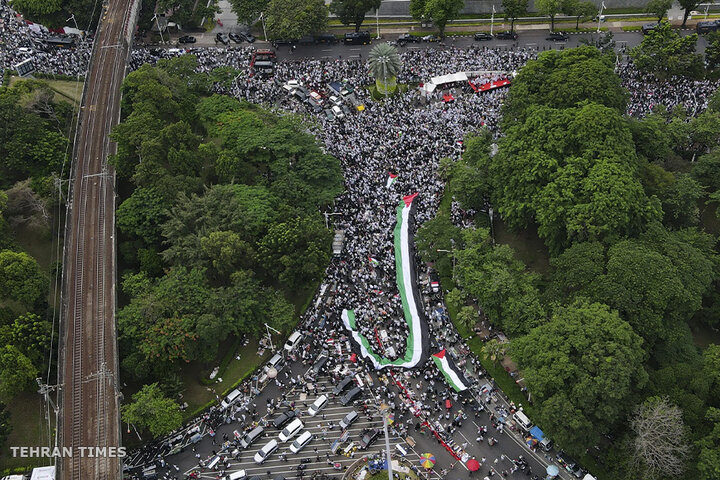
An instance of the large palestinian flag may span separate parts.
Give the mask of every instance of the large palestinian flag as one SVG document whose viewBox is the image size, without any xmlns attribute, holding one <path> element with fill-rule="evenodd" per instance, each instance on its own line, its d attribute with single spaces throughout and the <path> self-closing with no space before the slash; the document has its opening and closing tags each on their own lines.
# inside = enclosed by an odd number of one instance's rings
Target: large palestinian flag
<svg viewBox="0 0 720 480">
<path fill-rule="evenodd" d="M 470 383 L 466 380 L 464 376 L 454 363 L 452 359 L 446 354 L 446 350 L 444 349 L 441 351 L 432 355 L 432 359 L 447 381 L 453 388 L 456 392 L 460 392 L 466 390 L 470 387 Z"/>
<path fill-rule="evenodd" d="M 390 366 L 406 368 L 412 368 L 425 362 L 429 353 L 429 329 L 422 305 L 422 300 L 417 287 L 415 269 L 413 239 L 411 234 L 414 215 L 414 201 L 418 193 L 404 197 L 397 209 L 397 221 L 394 231 L 394 239 L 396 266 L 396 280 L 402 303 L 404 314 L 408 327 L 405 356 L 396 360 L 390 360 L 374 352 L 367 338 L 358 332 L 356 328 L 354 310 L 344 310 L 342 314 L 343 322 L 359 348 L 362 357 L 369 358 L 378 370 Z"/>
</svg>

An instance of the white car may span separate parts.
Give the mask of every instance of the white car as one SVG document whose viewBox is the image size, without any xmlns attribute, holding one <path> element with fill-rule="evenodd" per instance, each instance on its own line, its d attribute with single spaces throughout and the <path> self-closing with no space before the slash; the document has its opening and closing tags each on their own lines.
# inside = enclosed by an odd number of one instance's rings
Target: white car
<svg viewBox="0 0 720 480">
<path fill-rule="evenodd" d="M 223 480 L 239 480 L 247 478 L 247 474 L 245 470 L 238 470 L 223 477 Z"/>
<path fill-rule="evenodd" d="M 292 453 L 296 454 L 306 446 L 315 436 L 309 431 L 305 431 L 292 443 L 289 449 Z"/>
<path fill-rule="evenodd" d="M 320 410 L 325 407 L 328 402 L 328 398 L 326 395 L 322 395 L 317 398 L 313 404 L 308 408 L 308 415 L 315 417 Z"/>
<path fill-rule="evenodd" d="M 279 440 L 283 443 L 285 443 L 296 435 L 304 426 L 302 422 L 299 418 L 295 418 L 291 423 L 287 425 L 279 435 Z"/>
<path fill-rule="evenodd" d="M 277 441 L 273 439 L 264 446 L 255 454 L 254 459 L 255 463 L 259 464 L 263 464 L 267 459 L 270 455 L 276 451 L 279 445 Z"/>
<path fill-rule="evenodd" d="M 342 104 L 342 100 L 336 96 L 330 96 L 329 99 L 334 105 L 338 105 L 338 106 Z"/>
<path fill-rule="evenodd" d="M 340 107 L 336 105 L 332 106 L 332 112 L 335 117 L 339 119 L 344 118 L 345 115 L 344 114 Z"/>
</svg>

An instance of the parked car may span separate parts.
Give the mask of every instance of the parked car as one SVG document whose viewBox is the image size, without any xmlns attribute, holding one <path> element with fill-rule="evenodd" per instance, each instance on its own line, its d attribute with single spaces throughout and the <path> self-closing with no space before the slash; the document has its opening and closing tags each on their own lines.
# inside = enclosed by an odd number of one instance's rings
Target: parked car
<svg viewBox="0 0 720 480">
<path fill-rule="evenodd" d="M 249 43 L 253 43 L 256 41 L 256 37 L 249 32 L 243 32 L 239 33 L 239 36 Z"/>
<path fill-rule="evenodd" d="M 496 34 L 496 38 L 498 39 L 507 40 L 517 40 L 518 36 L 519 35 L 515 32 L 505 31 L 504 32 L 500 32 Z"/>
<path fill-rule="evenodd" d="M 308 35 L 301 38 L 300 37 L 299 44 L 302 45 L 307 46 L 316 44 L 315 43 L 315 39 L 312 35 Z"/>
<path fill-rule="evenodd" d="M 217 33 L 216 36 L 216 41 L 224 44 L 225 45 L 229 45 L 229 36 L 224 33 Z"/>
<path fill-rule="evenodd" d="M 358 419 L 359 415 L 356 411 L 355 412 L 354 410 L 349 413 L 339 422 L 339 426 L 341 430 L 345 430 L 346 429 L 350 426 Z"/>
<path fill-rule="evenodd" d="M 294 45 L 298 43 L 298 39 L 288 39 L 284 38 L 282 39 L 277 39 L 273 42 L 275 46 L 289 46 Z"/>
<path fill-rule="evenodd" d="M 332 111 L 334 116 L 339 119 L 344 118 L 345 114 L 344 113 L 340 107 L 336 105 L 333 105 L 331 108 Z"/>
<path fill-rule="evenodd" d="M 328 397 L 326 395 L 322 395 L 317 398 L 313 404 L 308 408 L 308 414 L 313 417 L 317 415 L 317 413 L 327 405 L 328 401 Z"/>
<path fill-rule="evenodd" d="M 244 39 L 238 34 L 233 32 L 228 35 L 231 40 L 235 43 L 238 44 L 242 43 Z"/>
<path fill-rule="evenodd" d="M 645 36 L 646 35 L 653 31 L 657 28 L 659 24 L 657 23 L 651 23 L 649 24 L 644 24 L 642 27 L 642 32 Z"/>
<path fill-rule="evenodd" d="M 376 428 L 367 429 L 362 432 L 358 448 L 361 450 L 366 450 L 370 446 L 376 441 L 380 434 L 380 430 Z"/>
<path fill-rule="evenodd" d="M 179 36 L 178 43 L 184 44 L 191 43 L 196 43 L 196 38 L 192 36 L 188 35 L 185 35 L 180 37 Z"/>
<path fill-rule="evenodd" d="M 368 30 L 363 32 L 358 32 L 346 33 L 344 37 L 344 43 L 347 45 L 365 45 L 371 43 L 371 38 Z"/>
<path fill-rule="evenodd" d="M 334 34 L 330 33 L 323 33 L 315 36 L 315 43 L 322 44 L 334 44 L 338 43 L 338 39 L 337 38 Z"/>
<path fill-rule="evenodd" d="M 355 385 L 353 380 L 354 376 L 352 375 L 348 375 L 335 386 L 333 390 L 333 394 L 338 395 L 343 392 L 352 385 Z"/>
<path fill-rule="evenodd" d="M 486 41 L 491 40 L 493 39 L 493 35 L 487 32 L 478 32 L 474 34 L 473 39 L 476 41 Z"/>
<path fill-rule="evenodd" d="M 254 459 L 255 463 L 259 464 L 263 464 L 267 459 L 270 455 L 276 451 L 279 445 L 277 441 L 273 439 L 264 446 L 255 454 Z"/>
<path fill-rule="evenodd" d="M 569 34 L 568 34 L 564 32 L 550 32 L 548 36 L 547 35 L 546 40 L 550 41 L 561 42 L 565 42 L 569 40 Z"/>
<path fill-rule="evenodd" d="M 317 101 L 318 103 L 322 105 L 324 100 L 323 99 L 322 95 L 321 95 L 317 92 L 313 90 L 311 91 L 310 92 L 310 97 Z"/>
<path fill-rule="evenodd" d="M 352 402 L 358 397 L 361 395 L 362 391 L 359 387 L 355 387 L 352 389 L 344 395 L 342 396 L 340 400 L 342 405 L 345 406 Z"/>
<path fill-rule="evenodd" d="M 409 43 L 419 43 L 422 41 L 422 37 L 418 36 L 412 35 L 410 33 L 406 33 L 401 35 L 397 38 L 398 43 L 404 42 Z"/>
<path fill-rule="evenodd" d="M 291 410 L 283 413 L 274 419 L 273 424 L 275 428 L 279 429 L 285 426 L 289 421 L 293 420 L 297 416 L 295 411 Z"/>
<path fill-rule="evenodd" d="M 258 426 L 246 434 L 241 441 L 240 446 L 244 449 L 248 448 L 253 443 L 262 435 L 264 431 L 263 427 Z"/>
<path fill-rule="evenodd" d="M 285 443 L 291 439 L 303 429 L 304 425 L 299 418 L 295 418 L 292 422 L 285 427 L 279 435 L 279 440 L 284 443 Z"/>
<path fill-rule="evenodd" d="M 562 450 L 560 450 L 556 457 L 557 461 L 569 472 L 571 472 L 575 469 L 576 465 L 576 461 Z"/>
<path fill-rule="evenodd" d="M 429 273 L 429 280 L 430 286 L 432 290 L 434 293 L 438 293 L 440 290 L 440 285 L 439 278 L 436 272 L 431 270 Z"/>
<path fill-rule="evenodd" d="M 309 431 L 305 431 L 293 442 L 289 448 L 290 451 L 295 454 L 304 448 L 315 436 Z"/>
<path fill-rule="evenodd" d="M 441 40 L 442 39 L 438 36 L 434 34 L 430 34 L 423 37 L 422 38 L 423 41 L 430 42 L 437 42 Z"/>
</svg>

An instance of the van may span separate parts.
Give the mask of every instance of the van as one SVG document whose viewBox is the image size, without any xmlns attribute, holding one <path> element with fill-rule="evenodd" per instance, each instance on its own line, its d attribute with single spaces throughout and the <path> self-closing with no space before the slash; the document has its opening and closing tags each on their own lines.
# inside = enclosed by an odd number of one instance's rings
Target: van
<svg viewBox="0 0 720 480">
<path fill-rule="evenodd" d="M 521 430 L 528 432 L 533 425 L 527 416 L 523 413 L 521 409 L 514 414 L 512 418 L 517 423 Z"/>
<path fill-rule="evenodd" d="M 315 43 L 324 44 L 336 44 L 338 40 L 337 39 L 335 35 L 331 33 L 323 33 L 315 36 Z"/>
<path fill-rule="evenodd" d="M 296 435 L 304 426 L 302 422 L 299 418 L 295 418 L 291 423 L 287 425 L 279 435 L 279 440 L 283 443 L 285 443 Z"/>
<path fill-rule="evenodd" d="M 247 478 L 247 474 L 245 470 L 239 470 L 237 471 L 232 473 L 224 477 L 224 480 L 238 480 Z"/>
<path fill-rule="evenodd" d="M 263 464 L 269 457 L 273 453 L 277 450 L 279 445 L 277 441 L 273 439 L 264 446 L 256 453 L 254 457 L 254 461 L 258 464 Z"/>
<path fill-rule="evenodd" d="M 716 20 L 712 21 L 706 21 L 698 22 L 696 26 L 696 32 L 699 34 L 703 34 L 717 31 L 720 23 Z"/>
<path fill-rule="evenodd" d="M 242 448 L 246 449 L 253 443 L 262 435 L 264 431 L 263 427 L 259 426 L 254 429 L 245 435 L 245 437 L 241 440 L 240 444 Z"/>
<path fill-rule="evenodd" d="M 288 339 L 285 344 L 284 348 L 288 353 L 292 352 L 301 341 L 304 336 L 299 332 L 294 332 Z"/>
<path fill-rule="evenodd" d="M 311 432 L 307 430 L 301 434 L 291 445 L 289 449 L 292 453 L 296 454 L 306 446 L 315 437 Z"/>
<path fill-rule="evenodd" d="M 221 402 L 221 408 L 226 409 L 234 403 L 240 398 L 241 394 L 241 393 L 239 389 L 235 389 L 226 396 Z"/>
<path fill-rule="evenodd" d="M 352 375 L 348 375 L 334 387 L 333 392 L 334 395 L 338 395 L 343 392 L 352 385 L 354 384 L 353 377 Z"/>
<path fill-rule="evenodd" d="M 358 419 L 359 415 L 356 411 L 355 412 L 354 410 L 349 413 L 339 422 L 339 426 L 342 431 L 350 426 Z"/>
<path fill-rule="evenodd" d="M 308 412 L 309 415 L 315 417 L 321 409 L 325 407 L 328 402 L 328 398 L 326 395 L 322 395 L 317 398 L 313 404 L 309 407 Z"/>
<path fill-rule="evenodd" d="M 369 31 L 362 32 L 358 32 L 346 33 L 344 37 L 344 41 L 345 45 L 363 45 L 370 44 L 371 40 Z"/>
</svg>

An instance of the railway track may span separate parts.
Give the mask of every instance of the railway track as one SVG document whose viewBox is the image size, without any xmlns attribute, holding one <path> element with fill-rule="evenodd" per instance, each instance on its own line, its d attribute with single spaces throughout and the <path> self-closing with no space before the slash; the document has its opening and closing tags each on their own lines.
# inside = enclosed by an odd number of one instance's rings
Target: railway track
<svg viewBox="0 0 720 480">
<path fill-rule="evenodd" d="M 118 358 L 115 319 L 115 245 L 114 234 L 115 174 L 107 163 L 108 156 L 115 153 L 116 147 L 107 137 L 120 118 L 120 89 L 125 73 L 139 0 L 115 0 L 104 5 L 102 20 L 96 35 L 92 58 L 87 75 L 74 149 L 70 197 L 66 227 L 66 241 L 64 254 L 62 332 L 59 352 L 58 446 L 71 448 L 72 456 L 60 458 L 57 463 L 59 480 L 121 480 L 121 459 L 111 451 L 100 452 L 87 449 L 120 447 L 119 393 L 117 387 Z"/>
</svg>

